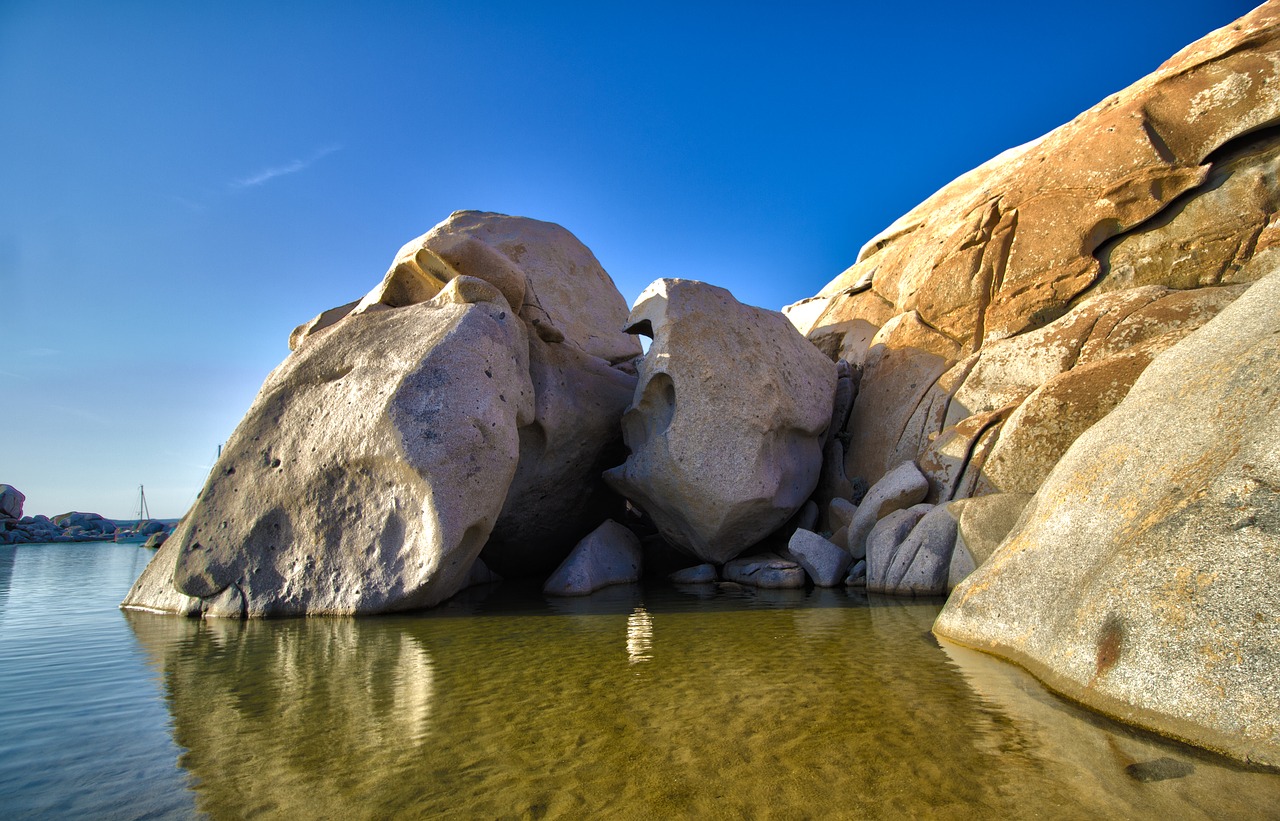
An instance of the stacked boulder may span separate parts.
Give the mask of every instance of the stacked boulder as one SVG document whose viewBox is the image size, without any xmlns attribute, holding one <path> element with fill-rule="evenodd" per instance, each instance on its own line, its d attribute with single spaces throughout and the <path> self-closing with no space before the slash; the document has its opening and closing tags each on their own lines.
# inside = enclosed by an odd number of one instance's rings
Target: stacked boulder
<svg viewBox="0 0 1280 821">
<path fill-rule="evenodd" d="M 618 510 L 622 502 L 601 486 L 600 473 L 621 455 L 619 419 L 632 394 L 638 341 L 624 331 L 627 305 L 593 255 L 567 231 L 551 223 L 479 212 L 459 212 L 401 250 L 381 282 L 363 298 L 327 312 L 293 331 L 291 355 L 271 374 L 221 456 L 194 507 L 135 584 L 122 606 L 168 612 L 230 617 L 384 612 L 436 605 L 491 571 L 516 573 L 548 571 L 563 560 L 576 541 Z"/>
<path fill-rule="evenodd" d="M 794 329 L 781 314 L 741 304 L 725 289 L 690 280 L 662 279 L 649 286 L 638 299 L 628 319 L 628 329 L 652 338 L 650 349 L 640 361 L 634 400 L 622 419 L 623 436 L 630 453 L 624 464 L 605 473 L 608 484 L 648 514 L 666 542 L 704 561 L 720 564 L 735 558 L 780 527 L 804 505 L 818 484 L 837 380 L 836 367 Z"/>
</svg>

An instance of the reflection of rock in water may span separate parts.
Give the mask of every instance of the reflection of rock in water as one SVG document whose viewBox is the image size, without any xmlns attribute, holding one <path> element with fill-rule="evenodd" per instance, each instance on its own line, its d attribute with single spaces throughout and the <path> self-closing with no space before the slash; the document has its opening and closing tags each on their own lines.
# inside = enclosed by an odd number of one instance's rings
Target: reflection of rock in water
<svg viewBox="0 0 1280 821">
<path fill-rule="evenodd" d="M 17 549 L 13 547 L 0 547 L 0 615 L 2 615 L 8 600 Z"/>
<path fill-rule="evenodd" d="M 597 598 L 510 601 L 510 594 L 427 614 L 373 619 L 208 623 L 130 613 L 128 619 L 164 681 L 182 764 L 194 777 L 200 808 L 213 817 L 455 818 L 538 817 L 560 818 L 785 817 L 807 811 L 818 817 L 879 818 L 1167 818 L 1233 816 L 1238 803 L 1280 807 L 1280 798 L 1252 784 L 1240 790 L 1199 759 L 1184 778 L 1160 758 L 1186 758 L 1176 750 L 1116 734 L 1115 749 L 1053 698 L 1004 691 L 975 677 L 965 661 L 960 675 L 927 632 L 939 603 L 875 597 L 823 592 L 807 604 L 727 594 L 706 603 L 680 593 L 630 586 Z"/>
<path fill-rule="evenodd" d="M 1050 761 L 1057 777 L 1075 780 L 1074 806 L 1096 817 L 1186 818 L 1190 807 L 1200 807 L 1206 818 L 1255 818 L 1261 809 L 1259 788 L 1270 788 L 1266 806 L 1280 806 L 1280 780 L 1242 771 L 1217 757 L 1153 737 L 1079 708 L 1051 694 L 1025 671 L 995 658 L 942 640 L 938 641 L 976 694 L 1018 731 L 1025 743 Z"/>
<path fill-rule="evenodd" d="M 395 777 L 397 758 L 415 756 L 430 732 L 435 674 L 431 656 L 420 641 L 408 632 L 348 619 L 324 619 L 265 622 L 196 621 L 126 611 L 126 617 L 164 679 L 177 743 L 188 750 L 180 763 L 198 779 L 201 808 L 212 815 L 312 815 L 319 812 L 337 817 L 367 816 L 371 791 L 358 783 Z M 343 771 L 336 778 L 332 765 L 339 762 Z"/>
</svg>

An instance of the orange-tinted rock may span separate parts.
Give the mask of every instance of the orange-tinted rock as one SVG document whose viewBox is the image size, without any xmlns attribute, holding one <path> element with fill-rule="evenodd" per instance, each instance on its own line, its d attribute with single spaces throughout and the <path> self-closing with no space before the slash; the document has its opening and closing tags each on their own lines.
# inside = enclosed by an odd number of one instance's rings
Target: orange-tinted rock
<svg viewBox="0 0 1280 821">
<path fill-rule="evenodd" d="M 933 501 L 1007 488 L 1029 492 L 1075 436 L 1114 407 L 1155 349 L 1110 363 L 1106 370 L 1070 378 L 1060 376 L 1170 333 L 1163 346 L 1202 325 L 1239 295 L 1250 279 L 1248 259 L 1280 242 L 1280 6 L 1270 3 L 1185 49 L 1149 76 L 1039 139 L 1006 152 L 948 184 L 865 245 L 856 262 L 813 298 L 787 308 L 790 316 L 828 355 L 864 362 L 865 376 L 850 420 L 846 473 L 874 483 L 889 466 L 914 458 L 931 474 Z M 1012 424 L 992 426 L 982 416 L 1004 409 Z M 1014 410 L 1036 391 L 1037 406 L 1017 415 Z M 972 456 L 991 456 L 991 477 Z"/>
</svg>

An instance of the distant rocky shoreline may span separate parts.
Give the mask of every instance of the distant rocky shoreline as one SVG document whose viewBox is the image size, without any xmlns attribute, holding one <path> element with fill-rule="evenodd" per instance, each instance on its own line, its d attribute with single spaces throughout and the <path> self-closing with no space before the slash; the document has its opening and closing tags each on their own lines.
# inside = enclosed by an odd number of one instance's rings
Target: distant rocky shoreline
<svg viewBox="0 0 1280 821">
<path fill-rule="evenodd" d="M 662 566 L 681 584 L 862 586 L 874 594 L 951 596 L 933 629 L 937 635 L 1020 663 L 1058 691 L 1109 715 L 1255 764 L 1280 768 L 1280 602 L 1274 594 L 1280 566 L 1280 156 L 1280 2 L 1271 2 L 1181 51 L 1155 72 L 1040 139 L 1011 150 L 952 182 L 866 244 L 855 263 L 815 296 L 777 313 L 741 304 L 725 289 L 688 279 L 658 278 L 630 309 L 593 253 L 561 226 L 522 217 L 462 210 L 403 247 L 373 290 L 294 329 L 289 357 L 270 375 L 216 464 L 194 507 L 125 598 L 122 606 L 205 618 L 377 614 L 438 605 L 467 587 L 505 577 L 545 578 L 549 595 L 582 595 Z"/>
<path fill-rule="evenodd" d="M 10 485 L 0 483 L 0 545 L 16 545 L 38 543 L 54 543 L 114 541 L 120 538 L 145 539 L 144 546 L 158 548 L 174 527 L 161 521 L 147 521 L 135 527 L 123 527 L 116 521 L 91 512 L 69 512 L 50 517 L 42 515 L 24 516 L 25 495 Z"/>
</svg>

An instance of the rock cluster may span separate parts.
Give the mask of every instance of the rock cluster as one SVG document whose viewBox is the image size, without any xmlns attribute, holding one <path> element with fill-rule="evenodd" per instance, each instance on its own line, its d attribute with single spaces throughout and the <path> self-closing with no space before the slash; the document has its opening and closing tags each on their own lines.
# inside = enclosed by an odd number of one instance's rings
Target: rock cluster
<svg viewBox="0 0 1280 821">
<path fill-rule="evenodd" d="M 194 507 L 131 591 L 123 606 L 167 612 L 237 617 L 385 612 L 436 605 L 472 583 L 497 576 L 548 576 L 547 592 L 571 596 L 639 576 L 641 541 L 617 520 L 655 529 L 651 542 L 723 565 L 785 526 L 815 493 L 843 493 L 842 450 L 833 467 L 823 460 L 852 400 L 852 374 L 823 355 L 779 313 L 738 304 L 724 289 L 689 280 L 657 280 L 630 311 L 590 251 L 560 226 L 498 214 L 459 212 L 401 250 L 380 283 L 359 300 L 323 313 L 291 334 L 292 353 L 271 375 L 228 444 Z M 653 337 L 652 347 L 643 358 L 634 331 Z"/>
<path fill-rule="evenodd" d="M 380 283 L 360 299 L 325 312 L 293 331 L 290 355 L 269 377 L 190 513 L 126 598 L 125 607 L 221 616 L 366 613 L 430 606 L 497 574 L 547 576 L 547 593 L 575 595 L 635 578 L 656 547 L 681 551 L 692 564 L 671 576 L 678 584 L 862 586 L 874 594 L 935 595 L 956 588 L 934 631 L 1018 661 L 1073 698 L 1122 718 L 1257 763 L 1280 767 L 1275 683 L 1280 677 L 1274 580 L 1280 577 L 1279 370 L 1280 198 L 1280 2 L 1271 2 L 1178 53 L 1154 73 L 1042 138 L 1007 152 L 949 184 L 864 246 L 855 264 L 814 297 L 777 314 L 740 304 L 725 290 L 692 280 L 658 279 L 630 310 L 589 250 L 558 225 L 493 214 L 461 211 L 402 249 Z M 652 338 L 646 355 L 632 333 Z"/>
<path fill-rule="evenodd" d="M 617 422 L 632 393 L 631 360 L 641 352 L 637 340 L 622 331 L 627 305 L 588 249 L 558 225 L 494 214 L 459 212 L 401 250 L 380 284 L 356 303 L 326 312 L 291 335 L 292 354 L 273 372 L 228 444 L 193 509 L 125 599 L 124 606 L 179 613 L 233 616 L 371 613 L 435 605 L 471 583 L 478 558 L 499 574 L 554 568 L 575 542 L 621 506 L 600 483 L 599 473 L 619 456 L 621 433 Z"/>
<path fill-rule="evenodd" d="M 113 538 L 117 531 L 117 523 L 96 513 L 70 512 L 58 515 L 51 518 L 43 515 L 23 516 L 24 494 L 8 484 L 0 486 L 0 544 L 60 543 L 73 542 L 100 541 Z"/>
</svg>

